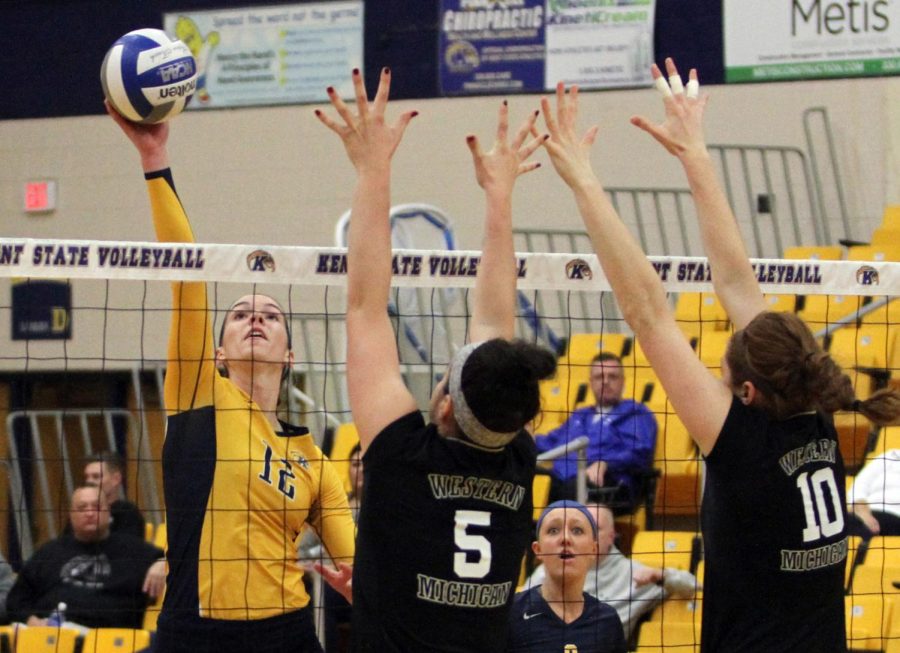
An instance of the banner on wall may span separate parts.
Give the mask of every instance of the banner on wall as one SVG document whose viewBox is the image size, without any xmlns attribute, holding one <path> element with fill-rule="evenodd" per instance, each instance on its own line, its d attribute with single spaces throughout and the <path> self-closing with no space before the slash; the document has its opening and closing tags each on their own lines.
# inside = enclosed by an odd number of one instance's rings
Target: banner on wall
<svg viewBox="0 0 900 653">
<path fill-rule="evenodd" d="M 757 0 L 725 0 L 723 7 L 723 29 L 726 75 L 726 82 L 744 82 L 881 75 L 900 74 L 900 3 L 889 0 L 846 1 L 822 0 Z"/>
<path fill-rule="evenodd" d="M 441 0 L 439 65 L 442 95 L 513 92 L 539 92 L 554 88 L 557 82 L 577 83 L 585 88 L 607 88 L 647 85 L 651 83 L 649 68 L 653 56 L 652 49 L 655 0 Z"/>
<path fill-rule="evenodd" d="M 231 9 L 164 13 L 163 23 L 165 31 L 183 41 L 196 58 L 199 73 L 196 93 L 187 108 L 194 109 L 327 101 L 326 88 L 333 85 L 344 98 L 353 94 L 349 73 L 354 68 L 362 68 L 363 58 L 363 0 L 342 1 Z"/>
</svg>

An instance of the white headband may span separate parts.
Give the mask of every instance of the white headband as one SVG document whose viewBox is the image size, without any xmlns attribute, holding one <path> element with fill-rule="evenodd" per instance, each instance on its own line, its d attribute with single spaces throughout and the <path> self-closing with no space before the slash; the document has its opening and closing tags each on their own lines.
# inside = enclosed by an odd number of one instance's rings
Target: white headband
<svg viewBox="0 0 900 653">
<path fill-rule="evenodd" d="M 467 403 L 461 387 L 462 372 L 467 360 L 474 350 L 481 346 L 483 342 L 467 344 L 455 353 L 450 368 L 449 393 L 453 403 L 453 412 L 455 420 L 464 434 L 475 443 L 489 448 L 500 448 L 506 445 L 517 435 L 518 431 L 508 432 L 496 432 L 489 429 L 478 420 Z"/>
</svg>

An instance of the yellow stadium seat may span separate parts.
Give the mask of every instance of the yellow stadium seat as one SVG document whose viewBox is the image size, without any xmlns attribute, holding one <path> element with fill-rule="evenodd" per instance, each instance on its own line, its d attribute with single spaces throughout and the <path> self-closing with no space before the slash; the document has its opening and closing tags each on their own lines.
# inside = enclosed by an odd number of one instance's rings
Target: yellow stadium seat
<svg viewBox="0 0 900 653">
<path fill-rule="evenodd" d="M 715 374 L 720 375 L 721 371 L 721 361 L 725 354 L 732 335 L 731 331 L 706 331 L 698 338 L 697 347 L 697 353 L 701 360 L 708 369 Z"/>
<path fill-rule="evenodd" d="M 676 651 L 680 653 L 691 653 L 699 650 L 700 637 L 697 627 L 691 623 L 668 623 L 649 621 L 642 624 L 640 630 L 638 638 L 638 647 L 635 651 Z"/>
<path fill-rule="evenodd" d="M 852 586 L 852 594 L 861 596 L 868 595 L 883 597 L 887 595 L 900 595 L 900 589 L 895 588 L 893 583 L 900 580 L 900 566 L 880 566 L 864 564 L 857 567 L 853 575 Z"/>
<path fill-rule="evenodd" d="M 542 435 L 548 433 L 562 424 L 569 415 L 568 400 L 568 390 L 558 379 L 547 379 L 539 382 L 539 389 L 541 400 L 541 412 L 534 422 L 533 426 L 535 434 Z"/>
<path fill-rule="evenodd" d="M 167 529 L 166 522 L 163 522 L 156 526 L 154 534 L 153 544 L 157 547 L 166 551 L 167 549 Z"/>
<path fill-rule="evenodd" d="M 861 399 L 869 397 L 879 383 L 887 378 L 891 351 L 889 339 L 893 336 L 885 326 L 874 324 L 865 324 L 859 327 L 852 325 L 838 329 L 830 335 L 829 353 L 850 377 L 857 395 Z"/>
<path fill-rule="evenodd" d="M 787 259 L 802 260 L 806 259 L 823 260 L 841 260 L 843 253 L 840 245 L 823 245 L 821 246 L 799 246 L 789 247 L 784 250 L 783 258 Z"/>
<path fill-rule="evenodd" d="M 655 413 L 658 427 L 655 455 L 655 461 L 660 465 L 660 469 L 664 469 L 664 465 L 683 463 L 696 458 L 696 447 L 684 424 L 671 408 L 671 404 L 667 404 L 666 412 L 659 411 Z"/>
<path fill-rule="evenodd" d="M 861 544 L 863 540 L 859 535 L 848 536 L 848 551 L 845 569 L 845 588 L 849 588 L 851 584 L 853 575 L 858 564 L 857 555 Z M 849 488 L 852 483 L 852 477 L 847 476 L 847 488 L 849 494 Z"/>
<path fill-rule="evenodd" d="M 345 492 L 349 493 L 352 488 L 350 476 L 350 453 L 359 442 L 359 437 L 354 423 L 344 423 L 339 426 L 335 432 L 331 448 L 328 456 L 335 470 L 343 481 Z"/>
<path fill-rule="evenodd" d="M 883 536 L 879 535 L 871 538 L 869 541 L 865 557 L 862 563 L 865 566 L 870 566 L 879 568 L 888 567 L 900 567 L 900 536 Z"/>
<path fill-rule="evenodd" d="M 729 320 L 726 310 L 714 293 L 683 292 L 678 295 L 674 312 L 676 321 L 683 332 L 690 336 L 694 336 L 711 331 L 727 329 Z"/>
<path fill-rule="evenodd" d="M 154 537 L 155 527 L 153 523 L 149 521 L 145 522 L 145 539 L 147 542 L 154 543 Z"/>
<path fill-rule="evenodd" d="M 80 633 L 76 630 L 47 626 L 39 627 L 25 627 L 17 629 L 15 640 L 15 651 L 22 653 L 74 653 L 77 639 Z M 83 649 L 83 653 L 88 653 L 88 649 Z"/>
<path fill-rule="evenodd" d="M 855 650 L 883 650 L 883 635 L 890 621 L 889 604 L 882 596 L 862 595 L 851 594 L 845 597 L 845 611 L 847 642 L 849 648 Z"/>
<path fill-rule="evenodd" d="M 550 474 L 539 473 L 534 475 L 533 486 L 533 520 L 536 522 L 545 508 L 549 505 L 549 499 L 551 480 Z"/>
<path fill-rule="evenodd" d="M 870 261 L 874 262 L 893 261 L 900 261 L 900 243 L 892 243 L 894 244 L 866 245 L 860 245 L 848 247 L 847 260 L 856 261 Z"/>
<path fill-rule="evenodd" d="M 676 463 L 655 463 L 655 467 L 661 470 L 661 477 L 657 480 L 656 493 L 653 509 L 655 515 L 686 516 L 694 516 L 699 514 L 702 493 L 699 458 L 695 458 L 687 461 Z"/>
<path fill-rule="evenodd" d="M 797 295 L 787 294 L 766 294 L 764 298 L 767 305 L 767 309 L 774 312 L 788 312 L 792 313 L 796 311 L 796 305 Z"/>
<path fill-rule="evenodd" d="M 645 531 L 640 532 L 636 535 L 632 544 L 632 558 L 652 567 L 671 567 L 690 571 L 696 533 L 689 531 Z"/>
<path fill-rule="evenodd" d="M 887 205 L 884 210 L 880 226 L 891 228 L 900 228 L 900 205 Z"/>
<path fill-rule="evenodd" d="M 631 340 L 630 336 L 620 333 L 579 333 L 571 335 L 566 353 L 561 362 L 580 365 L 589 365 L 595 356 L 603 352 L 609 352 L 621 358 L 625 352 Z"/>
<path fill-rule="evenodd" d="M 883 454 L 892 449 L 900 449 L 900 426 L 889 426 L 881 427 L 878 433 L 874 449 L 870 453 L 868 457 L 870 459 Z"/>
<path fill-rule="evenodd" d="M 807 323 L 814 332 L 834 323 L 857 312 L 861 305 L 861 298 L 857 296 L 829 295 L 809 295 L 805 297 L 803 308 L 797 314 Z"/>
<path fill-rule="evenodd" d="M 666 624 L 690 624 L 694 626 L 699 636 L 702 614 L 702 597 L 697 597 L 689 599 L 675 597 L 671 597 L 664 600 L 651 614 L 650 621 Z"/>
<path fill-rule="evenodd" d="M 145 630 L 140 630 L 109 628 L 91 629 L 85 637 L 81 653 L 134 653 L 147 647 L 150 642 L 150 634 Z"/>
<path fill-rule="evenodd" d="M 875 229 L 870 240 L 871 245 L 875 246 L 892 247 L 900 242 L 900 225 L 896 226 L 881 226 Z"/>
</svg>

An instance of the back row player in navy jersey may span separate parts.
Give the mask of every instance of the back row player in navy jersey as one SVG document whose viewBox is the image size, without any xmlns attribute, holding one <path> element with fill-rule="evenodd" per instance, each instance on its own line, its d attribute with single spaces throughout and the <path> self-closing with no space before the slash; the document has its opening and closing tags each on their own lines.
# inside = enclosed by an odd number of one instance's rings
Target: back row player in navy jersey
<svg viewBox="0 0 900 653">
<path fill-rule="evenodd" d="M 514 331 L 516 269 L 511 232 L 511 194 L 517 176 L 538 166 L 526 161 L 541 141 L 525 142 L 537 111 L 508 144 L 506 105 L 501 108 L 496 143 L 485 153 L 474 136 L 468 137 L 478 181 L 488 198 L 483 255 L 478 269 L 468 344 L 454 355 L 447 373 L 435 389 L 430 406 L 430 424 L 426 425 L 402 379 L 394 331 L 386 309 L 391 281 L 391 248 L 389 218 L 391 158 L 414 112 L 405 112 L 392 127 L 384 122 L 391 73 L 384 69 L 374 101 L 369 104 L 358 70 L 353 75 L 358 115 L 354 115 L 330 88 L 329 94 L 339 122 L 317 112 L 319 119 L 340 136 L 359 177 L 352 205 L 348 248 L 347 361 L 350 404 L 364 455 L 366 500 L 361 509 L 352 585 L 354 649 L 372 651 L 502 651 L 505 647 L 509 609 L 522 556 L 530 540 L 532 505 L 531 491 L 536 455 L 532 437 L 522 429 L 539 411 L 538 380 L 553 373 L 556 359 L 549 352 L 521 341 L 510 341 Z"/>
<path fill-rule="evenodd" d="M 679 415 L 705 457 L 707 474 L 701 514 L 706 566 L 701 647 L 704 652 L 828 653 L 845 650 L 843 583 L 847 546 L 844 518 L 845 473 L 831 416 L 836 410 L 857 410 L 877 423 L 898 418 L 900 399 L 896 392 L 880 392 L 863 402 L 856 401 L 851 383 L 796 315 L 769 312 L 744 249 L 736 222 L 719 183 L 701 131 L 706 98 L 699 96 L 695 70 L 685 88 L 672 61 L 667 59 L 669 84 L 654 65 L 652 73 L 664 95 L 666 119 L 658 125 L 640 117 L 631 122 L 649 133 L 682 162 L 692 190 L 715 289 L 736 329 L 723 360 L 721 381 L 708 371 L 690 348 L 672 316 L 658 276 L 615 211 L 590 165 L 590 150 L 597 132 L 596 126 L 579 138 L 576 131 L 578 88 L 557 87 L 557 112 L 552 114 L 548 100 L 541 102 L 551 137 L 545 144 L 556 170 L 573 191 L 591 240 L 622 310 Z"/>
</svg>

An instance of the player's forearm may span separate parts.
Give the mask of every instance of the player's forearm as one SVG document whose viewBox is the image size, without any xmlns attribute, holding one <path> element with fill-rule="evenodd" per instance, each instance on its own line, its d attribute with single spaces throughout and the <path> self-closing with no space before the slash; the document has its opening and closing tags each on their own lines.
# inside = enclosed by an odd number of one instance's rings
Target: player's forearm
<svg viewBox="0 0 900 653">
<path fill-rule="evenodd" d="M 741 328 L 757 313 L 765 308 L 763 298 L 748 258 L 735 217 L 717 177 L 712 161 L 707 151 L 703 149 L 686 154 L 680 158 L 685 170 L 697 212 L 701 236 L 711 268 L 714 288 L 732 320 Z"/>
<path fill-rule="evenodd" d="M 573 186 L 577 205 L 605 275 L 613 290 L 625 319 L 638 336 L 662 319 L 670 315 L 664 291 L 658 276 L 643 251 L 617 214 L 598 180 L 589 180 Z"/>
<path fill-rule="evenodd" d="M 164 169 L 145 173 L 146 181 L 150 202 L 153 221 L 157 239 L 161 242 L 194 242 L 194 238 L 189 221 L 177 195 L 170 169 Z"/>
<path fill-rule="evenodd" d="M 360 173 L 353 200 L 348 240 L 348 311 L 385 312 L 390 290 L 392 249 L 389 217 L 390 207 L 390 170 Z"/>
<path fill-rule="evenodd" d="M 515 322 L 515 293 L 517 269 L 514 254 L 512 231 L 512 205 L 510 192 L 489 189 L 486 193 L 486 213 L 481 260 L 478 269 L 474 294 L 472 323 L 470 329 L 470 340 L 477 341 L 498 337 L 513 338 Z"/>
</svg>

